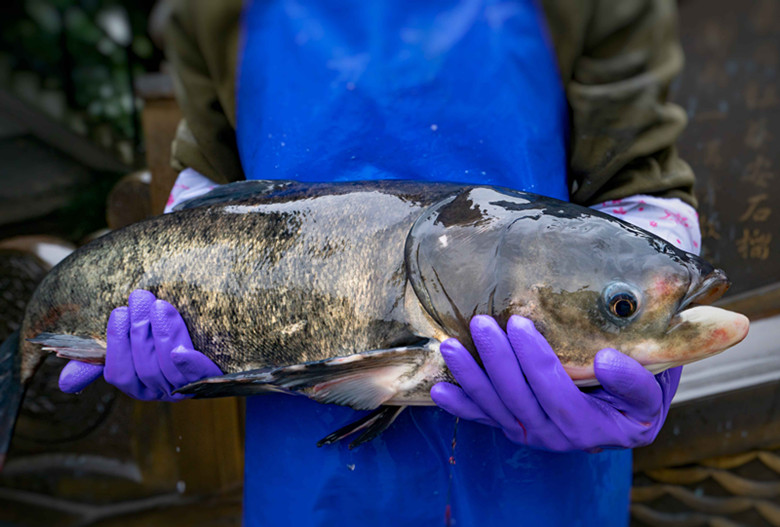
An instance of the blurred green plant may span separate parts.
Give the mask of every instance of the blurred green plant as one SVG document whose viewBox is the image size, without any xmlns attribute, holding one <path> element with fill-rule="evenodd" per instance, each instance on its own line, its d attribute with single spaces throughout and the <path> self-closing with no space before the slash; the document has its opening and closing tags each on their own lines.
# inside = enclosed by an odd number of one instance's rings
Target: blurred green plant
<svg viewBox="0 0 780 527">
<path fill-rule="evenodd" d="M 157 71 L 163 58 L 162 52 L 154 47 L 147 32 L 147 20 L 156 0 L 22 0 L 3 7 L 0 23 L 0 52 L 5 54 L 10 72 L 1 77 L 11 82 L 16 72 L 33 72 L 38 80 L 31 89 L 60 94 L 66 111 L 53 117 L 65 118 L 74 111 L 78 114 L 82 130 L 95 137 L 109 128 L 114 141 L 98 140 L 103 143 L 125 140 L 137 148 L 140 143 L 138 124 L 138 106 L 132 95 L 131 81 L 147 71 Z M 36 93 L 22 93 L 18 94 L 35 103 Z M 23 91 L 30 92 L 29 85 Z"/>
</svg>

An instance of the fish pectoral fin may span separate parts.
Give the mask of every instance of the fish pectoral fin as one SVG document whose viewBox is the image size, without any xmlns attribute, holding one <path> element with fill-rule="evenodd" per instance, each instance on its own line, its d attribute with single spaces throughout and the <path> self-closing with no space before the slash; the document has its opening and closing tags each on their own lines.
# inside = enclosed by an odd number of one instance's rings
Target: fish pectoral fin
<svg viewBox="0 0 780 527">
<path fill-rule="evenodd" d="M 255 370 L 204 379 L 180 388 L 177 392 L 204 397 L 211 397 L 225 395 L 246 395 L 274 391 L 298 392 L 318 402 L 339 404 L 361 410 L 374 409 L 395 396 L 403 380 L 411 376 L 426 360 L 436 341 L 426 340 L 417 345 L 370 351 L 324 360 L 268 369 Z"/>
<path fill-rule="evenodd" d="M 27 340 L 29 342 L 42 345 L 42 350 L 56 352 L 57 356 L 69 359 L 92 363 L 101 364 L 105 363 L 106 342 L 94 337 L 65 334 L 41 333 L 32 338 Z"/>
<path fill-rule="evenodd" d="M 206 378 L 191 383 L 177 389 L 172 393 L 181 393 L 187 395 L 192 395 L 197 398 L 209 398 L 243 396 L 250 396 L 276 392 L 290 393 L 289 391 L 267 382 L 271 369 L 260 369 Z"/>
<path fill-rule="evenodd" d="M 350 424 L 343 427 L 318 441 L 317 446 L 319 447 L 337 442 L 356 432 L 365 428 L 364 432 L 348 445 L 350 450 L 377 437 L 388 428 L 407 406 L 382 406 L 373 412 Z"/>
</svg>

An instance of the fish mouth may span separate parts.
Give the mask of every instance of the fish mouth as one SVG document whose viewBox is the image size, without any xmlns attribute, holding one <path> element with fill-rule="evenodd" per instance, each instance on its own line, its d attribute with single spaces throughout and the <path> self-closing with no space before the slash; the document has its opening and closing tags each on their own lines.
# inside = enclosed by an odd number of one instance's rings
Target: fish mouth
<svg viewBox="0 0 780 527">
<path fill-rule="evenodd" d="M 667 334 L 669 340 L 665 349 L 645 364 L 652 372 L 660 371 L 669 367 L 696 361 L 721 352 L 742 341 L 747 335 L 749 328 L 749 319 L 741 314 L 709 305 L 723 296 L 731 284 L 724 272 L 697 258 L 689 262 L 692 280 L 688 290 L 680 302 L 677 311 L 670 319 Z"/>
<path fill-rule="evenodd" d="M 693 305 L 708 305 L 722 297 L 724 293 L 728 290 L 731 284 L 724 271 L 720 269 L 714 268 L 705 262 L 694 262 L 694 267 L 691 271 L 691 282 L 688 290 L 682 299 L 677 311 L 679 312 Z"/>
<path fill-rule="evenodd" d="M 672 332 L 692 317 L 686 312 L 702 306 L 708 306 L 723 296 L 732 284 L 723 270 L 715 268 L 703 260 L 696 258 L 688 261 L 691 278 L 689 287 L 679 304 L 675 313 L 669 321 L 668 331 Z M 716 313 L 712 309 L 704 311 L 710 313 Z M 693 317 L 699 320 L 698 316 Z"/>
</svg>

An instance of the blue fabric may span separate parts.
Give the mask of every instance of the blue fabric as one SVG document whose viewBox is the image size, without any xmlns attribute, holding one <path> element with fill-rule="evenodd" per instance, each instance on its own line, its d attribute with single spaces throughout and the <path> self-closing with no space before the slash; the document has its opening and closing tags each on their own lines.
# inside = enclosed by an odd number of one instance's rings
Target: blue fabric
<svg viewBox="0 0 780 527">
<path fill-rule="evenodd" d="M 345 443 L 318 448 L 315 441 L 364 414 L 348 408 L 315 403 L 301 397 L 270 395 L 247 399 L 244 512 L 246 527 L 276 525 L 349 526 L 444 526 L 448 507 L 455 526 L 627 526 L 628 520 L 631 450 L 606 451 L 599 454 L 575 453 L 556 454 L 522 447 L 509 442 L 499 430 L 463 420 L 458 422 L 455 449 L 452 445 L 456 418 L 435 407 L 407 408 L 390 428 L 376 440 L 350 451 Z"/>
<path fill-rule="evenodd" d="M 540 16 L 534 2 L 432 1 L 405 0 L 304 2 L 284 0 L 249 2 L 244 11 L 243 51 L 238 79 L 237 135 L 242 164 L 248 179 L 293 179 L 307 181 L 385 179 L 476 182 L 522 189 L 566 200 L 566 138 L 567 108 L 561 84 Z"/>
<path fill-rule="evenodd" d="M 566 172 L 567 106 L 540 10 L 532 0 L 510 2 L 429 0 L 323 1 L 280 0 L 245 4 L 237 98 L 237 135 L 242 164 L 248 179 L 292 179 L 312 181 L 381 179 L 410 179 L 499 185 L 567 199 Z M 631 451 L 554 454 L 520 447 L 506 440 L 501 432 L 479 424 L 461 421 L 436 408 L 408 408 L 382 437 L 351 452 L 345 444 L 316 448 L 315 441 L 362 415 L 348 408 L 322 405 L 297 397 L 270 395 L 247 400 L 245 503 L 245 526 L 312 525 L 365 526 L 444 525 L 447 517 L 456 525 L 627 526 Z"/>
</svg>

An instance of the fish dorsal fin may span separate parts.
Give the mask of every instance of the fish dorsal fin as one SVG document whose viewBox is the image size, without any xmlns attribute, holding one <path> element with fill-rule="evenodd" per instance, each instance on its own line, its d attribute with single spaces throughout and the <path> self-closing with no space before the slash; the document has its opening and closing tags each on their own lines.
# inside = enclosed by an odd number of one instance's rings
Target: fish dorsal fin
<svg viewBox="0 0 780 527">
<path fill-rule="evenodd" d="M 271 193 L 280 189 L 293 185 L 296 182 L 285 180 L 252 180 L 250 181 L 240 181 L 218 186 L 209 192 L 203 195 L 184 202 L 174 207 L 174 212 L 204 206 L 208 206 L 222 203 L 238 201 Z"/>
<path fill-rule="evenodd" d="M 361 410 L 374 409 L 395 396 L 399 391 L 401 382 L 413 374 L 437 348 L 436 341 L 426 339 L 417 345 L 377 350 L 313 362 L 236 373 L 203 379 L 183 387 L 177 392 L 202 397 L 212 397 L 238 395 L 248 395 L 277 391 L 298 392 L 318 402 L 339 404 Z"/>
</svg>

